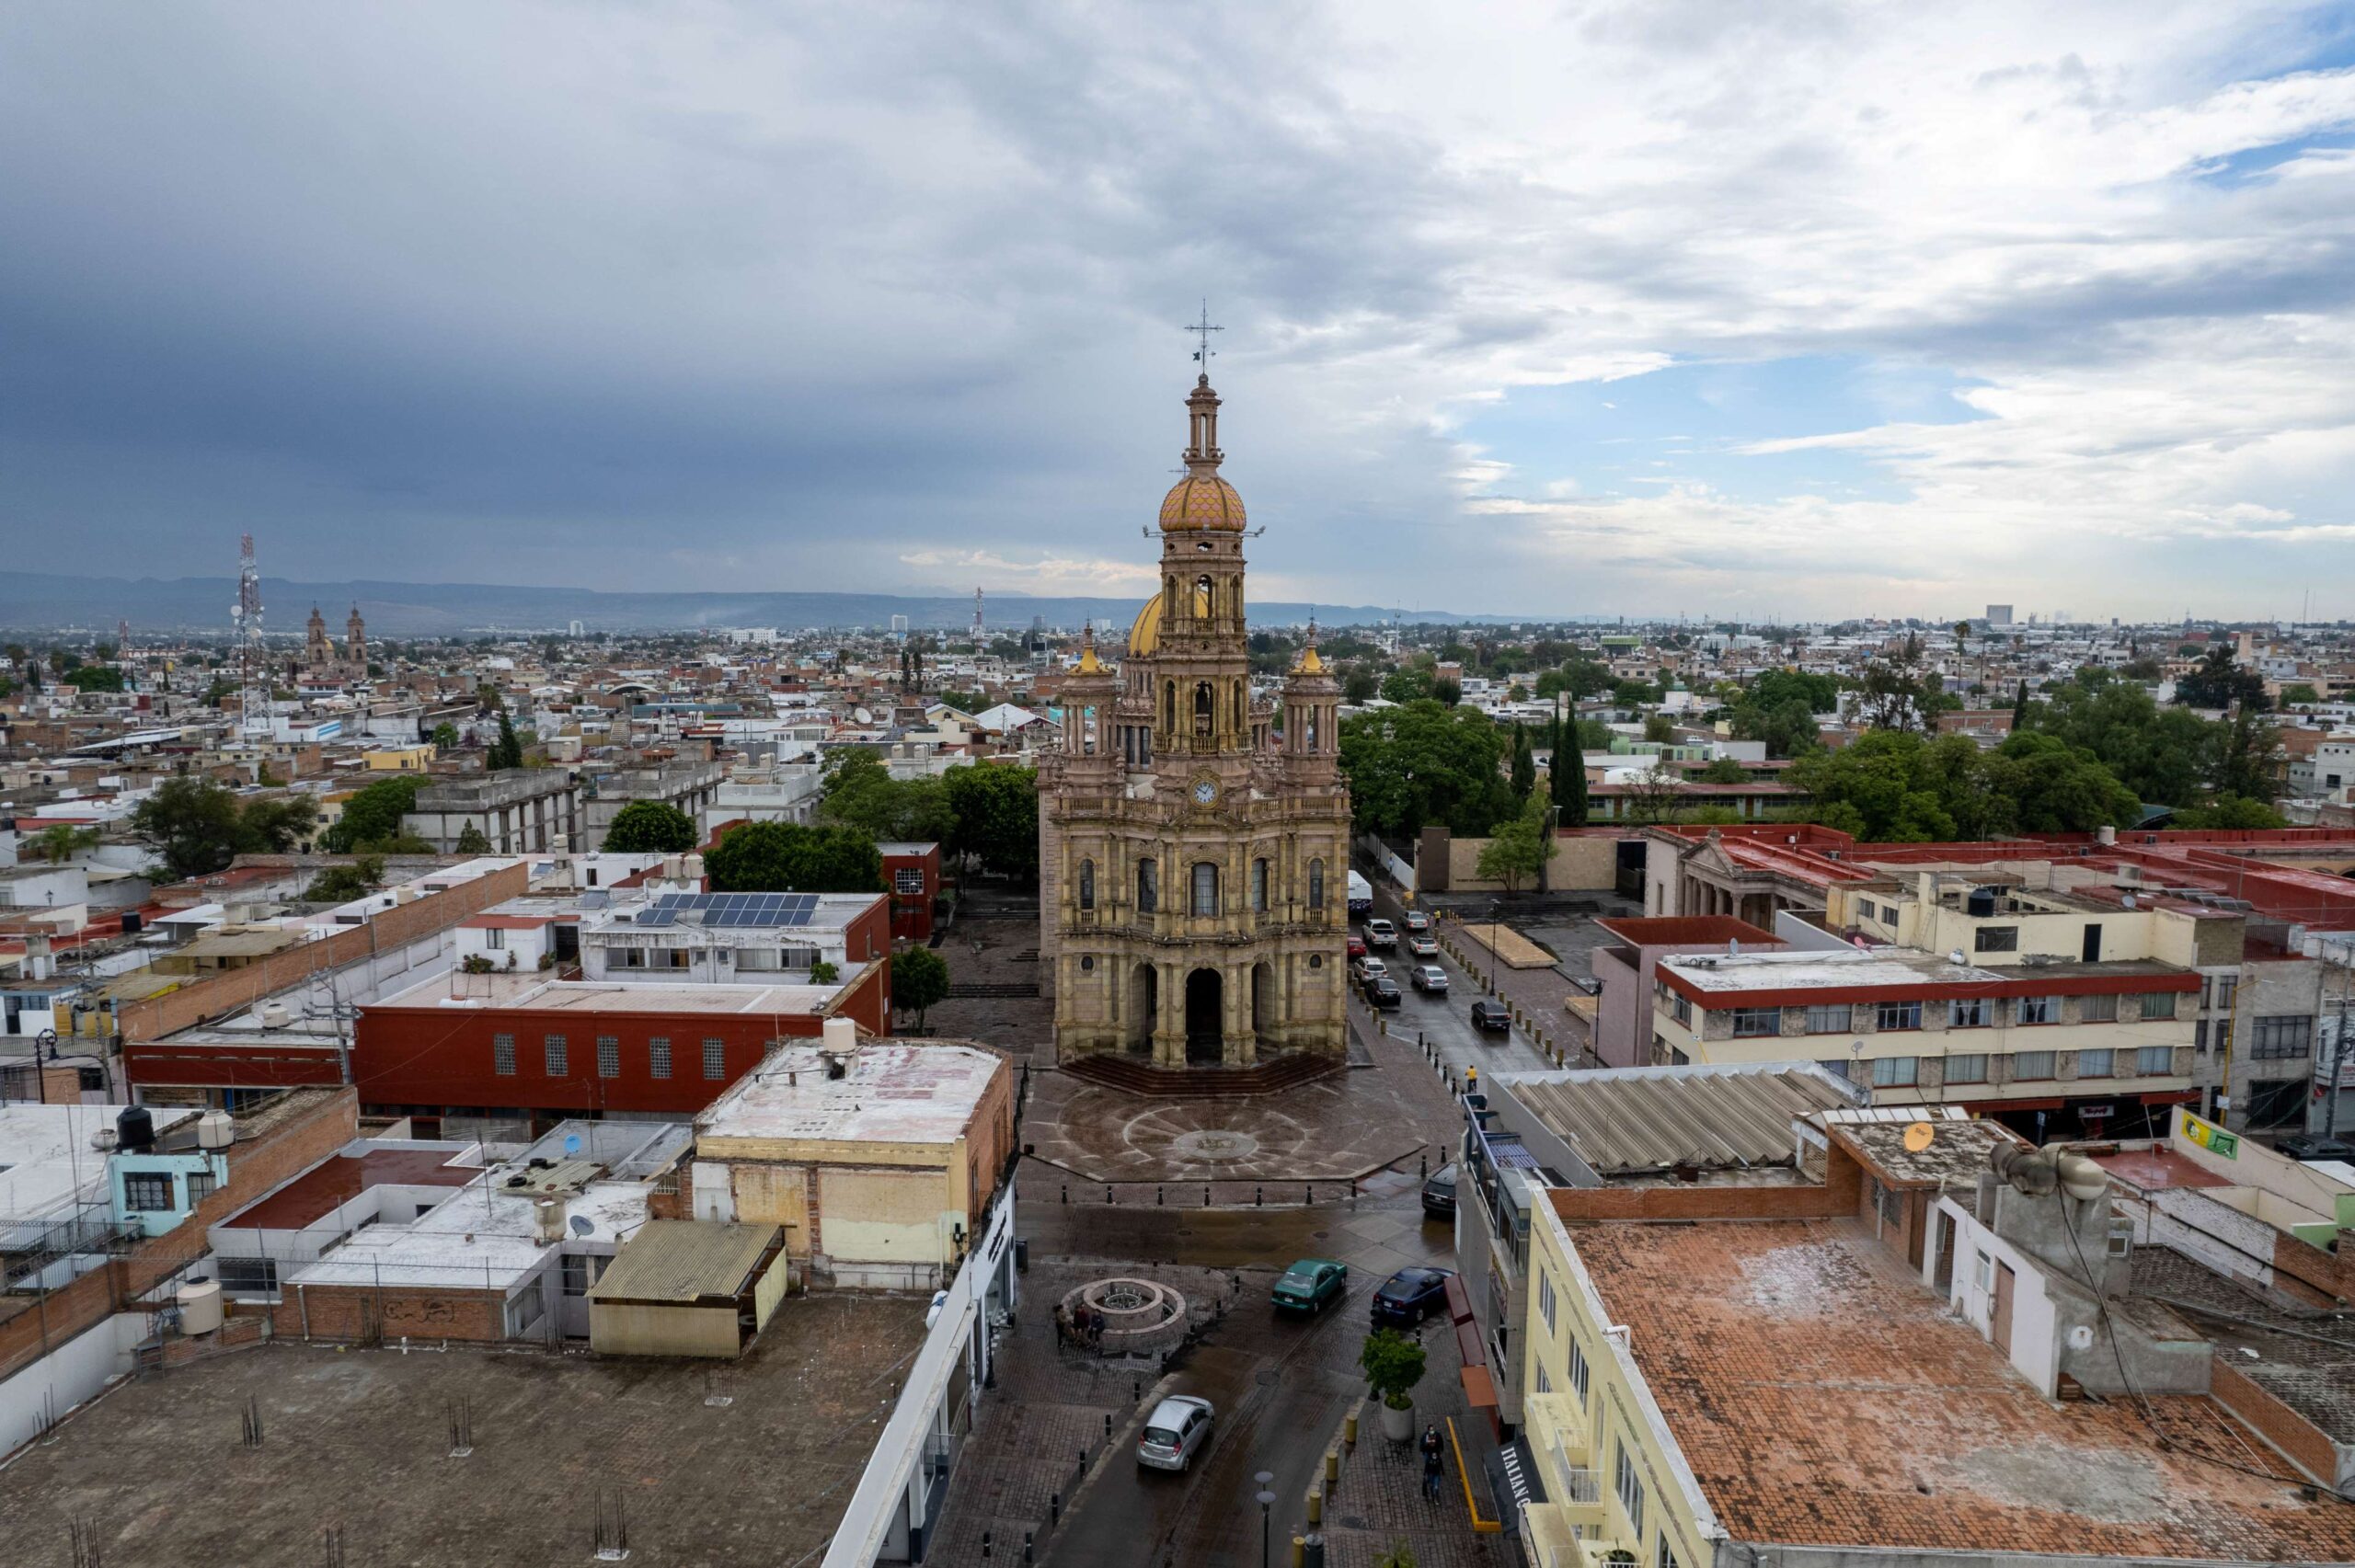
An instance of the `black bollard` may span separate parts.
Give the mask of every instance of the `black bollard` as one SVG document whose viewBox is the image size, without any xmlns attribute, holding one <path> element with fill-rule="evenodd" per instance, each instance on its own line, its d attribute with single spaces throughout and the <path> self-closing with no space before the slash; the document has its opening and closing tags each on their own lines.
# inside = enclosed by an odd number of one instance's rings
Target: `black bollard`
<svg viewBox="0 0 2355 1568">
<path fill-rule="evenodd" d="M 1051 1493 L 1051 1528 L 1059 1524 L 1061 1505 L 1060 1492 Z"/>
<path fill-rule="evenodd" d="M 1104 1415 L 1104 1425 L 1106 1436 L 1109 1438 L 1112 1434 L 1113 1418 L 1111 1413 L 1108 1412 Z"/>
<path fill-rule="evenodd" d="M 1264 1190 L 1262 1186 L 1255 1185 L 1255 1207 L 1264 1207 Z"/>
<path fill-rule="evenodd" d="M 1428 1177 L 1428 1153 L 1424 1152 L 1419 1159 L 1419 1176 Z"/>
<path fill-rule="evenodd" d="M 1063 1204 L 1069 1205 L 1069 1192 L 1068 1184 L 1064 1183 L 1062 1186 L 1061 1193 L 1061 1200 Z"/>
<path fill-rule="evenodd" d="M 1304 1205 L 1313 1206 L 1313 1185 L 1304 1185 Z"/>
<path fill-rule="evenodd" d="M 1035 1562 L 1033 1539 L 1031 1532 L 1026 1531 L 1024 1546 L 1024 1562 L 1027 1565 Z"/>
<path fill-rule="evenodd" d="M 1211 1205 L 1211 1191 L 1207 1183 L 1202 1188 L 1202 1205 L 1205 1208 Z"/>
<path fill-rule="evenodd" d="M 1156 1185 L 1156 1206 L 1161 1206 L 1164 1200 L 1163 1196 L 1164 1190 L 1160 1185 Z"/>
<path fill-rule="evenodd" d="M 1113 1203 L 1113 1189 L 1109 1182 L 1105 1187 L 1105 1196 L 1108 1205 Z"/>
</svg>

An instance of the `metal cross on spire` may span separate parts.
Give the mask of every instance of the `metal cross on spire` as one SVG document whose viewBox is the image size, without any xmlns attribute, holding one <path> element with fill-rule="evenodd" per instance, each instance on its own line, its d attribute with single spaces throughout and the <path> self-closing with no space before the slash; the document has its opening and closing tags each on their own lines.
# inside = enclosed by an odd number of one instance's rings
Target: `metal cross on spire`
<svg viewBox="0 0 2355 1568">
<path fill-rule="evenodd" d="M 1223 330 L 1223 326 L 1210 324 L 1207 315 L 1207 302 L 1204 298 L 1200 321 L 1184 329 L 1200 337 L 1200 346 L 1193 355 L 1194 360 L 1201 368 L 1201 372 L 1206 378 L 1208 360 L 1214 356 L 1214 350 L 1211 350 L 1209 334 Z"/>
</svg>

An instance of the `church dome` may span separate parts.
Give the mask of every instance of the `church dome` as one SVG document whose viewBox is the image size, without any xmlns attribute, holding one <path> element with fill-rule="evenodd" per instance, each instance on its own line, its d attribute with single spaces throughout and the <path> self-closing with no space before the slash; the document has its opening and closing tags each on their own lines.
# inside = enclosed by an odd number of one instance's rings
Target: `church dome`
<svg viewBox="0 0 2355 1568">
<path fill-rule="evenodd" d="M 1190 474 L 1170 488 L 1160 509 L 1160 527 L 1165 530 L 1213 530 L 1241 532 L 1246 527 L 1246 511 L 1238 493 L 1227 480 L 1214 474 L 1200 476 Z"/>
<path fill-rule="evenodd" d="M 1163 597 L 1157 594 L 1146 601 L 1134 620 L 1127 643 L 1127 655 L 1131 658 L 1149 657 L 1158 650 L 1161 634 L 1163 612 Z M 1210 613 L 1209 595 L 1198 589 L 1194 592 L 1196 615 L 1207 618 Z"/>
</svg>

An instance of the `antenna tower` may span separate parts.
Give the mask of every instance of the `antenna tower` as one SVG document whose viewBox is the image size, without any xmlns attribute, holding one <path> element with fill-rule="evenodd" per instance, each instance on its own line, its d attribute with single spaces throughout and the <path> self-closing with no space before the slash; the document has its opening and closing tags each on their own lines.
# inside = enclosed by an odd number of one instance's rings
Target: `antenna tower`
<svg viewBox="0 0 2355 1568">
<path fill-rule="evenodd" d="M 240 695 L 240 730 L 249 733 L 267 729 L 270 691 L 269 665 L 263 636 L 263 609 L 252 534 L 247 532 L 240 537 L 240 574 L 237 603 L 232 611 L 238 646 L 237 653 Z"/>
<path fill-rule="evenodd" d="M 981 649 L 984 634 L 983 601 L 983 589 L 978 585 L 974 596 L 974 608 L 972 626 L 972 637 L 978 653 Z"/>
</svg>

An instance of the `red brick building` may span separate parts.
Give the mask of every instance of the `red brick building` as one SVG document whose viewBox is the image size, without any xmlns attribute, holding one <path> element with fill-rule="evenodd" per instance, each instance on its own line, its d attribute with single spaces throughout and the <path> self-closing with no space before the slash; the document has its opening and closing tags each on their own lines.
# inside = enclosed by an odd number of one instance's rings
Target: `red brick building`
<svg viewBox="0 0 2355 1568">
<path fill-rule="evenodd" d="M 934 911 L 941 887 L 941 853 L 937 842 L 885 842 L 879 844 L 885 878 L 890 893 L 890 929 L 893 939 L 927 943 L 934 931 Z"/>
</svg>

